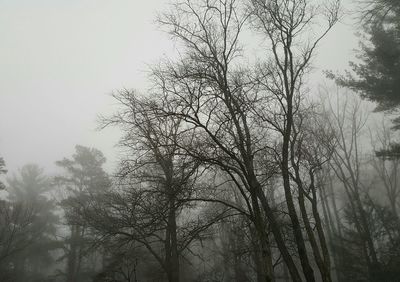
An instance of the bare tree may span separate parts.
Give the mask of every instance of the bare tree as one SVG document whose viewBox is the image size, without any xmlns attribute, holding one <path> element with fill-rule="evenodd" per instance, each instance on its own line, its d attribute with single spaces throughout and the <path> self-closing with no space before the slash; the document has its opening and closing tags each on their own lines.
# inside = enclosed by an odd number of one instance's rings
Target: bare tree
<svg viewBox="0 0 400 282">
<path fill-rule="evenodd" d="M 22 203 L 18 203 L 14 204 L 3 200 L 0 203 L 0 218 L 1 222 L 0 237 L 0 264 L 3 268 L 8 258 L 28 247 L 32 242 L 33 239 L 27 241 L 25 235 L 31 231 L 31 225 L 34 219 L 35 211 L 30 207 L 26 206 Z M 41 230 L 37 231 L 41 233 Z"/>
<path fill-rule="evenodd" d="M 400 160 L 399 152 L 400 146 L 395 142 L 396 138 L 394 138 L 395 133 L 382 120 L 382 123 L 377 130 L 377 134 L 374 134 L 375 138 L 373 138 L 372 142 L 375 153 L 375 155 L 372 159 L 372 164 L 382 183 L 385 190 L 387 199 L 394 215 L 398 216 L 397 207 L 400 194 L 399 184 L 400 180 L 399 178 Z"/>
<path fill-rule="evenodd" d="M 262 119 L 280 135 L 281 141 L 280 151 L 277 155 L 279 159 L 284 190 L 288 212 L 291 220 L 294 236 L 304 275 L 307 281 L 315 281 L 315 276 L 307 253 L 305 241 L 296 209 L 291 188 L 291 169 L 296 169 L 293 148 L 297 147 L 301 140 L 297 140 L 301 131 L 301 102 L 304 98 L 306 90 L 304 86 L 305 75 L 310 68 L 312 56 L 319 42 L 337 22 L 339 14 L 339 1 L 327 2 L 323 10 L 306 0 L 282 1 L 263 1 L 253 0 L 252 4 L 255 21 L 254 26 L 260 31 L 264 33 L 272 50 L 272 56 L 259 69 L 260 77 L 259 82 L 269 95 L 265 99 L 274 105 L 270 114 L 268 110 L 257 110 L 262 114 Z M 307 234 L 313 247 L 314 256 L 324 281 L 331 281 L 329 257 L 326 252 L 322 229 L 320 229 L 319 238 L 324 255 L 319 254 L 314 243 L 313 235 L 310 231 Z M 326 17 L 327 25 L 322 29 L 315 26 L 315 20 L 322 15 Z M 299 196 L 303 196 L 303 189 L 298 177 L 296 176 Z M 303 207 L 301 212 L 304 223 L 308 226 L 305 211 Z M 318 34 L 313 38 L 304 39 L 305 33 Z M 318 222 L 319 220 L 319 213 L 314 213 Z M 301 198 L 299 203 L 301 206 L 303 201 Z"/>
<path fill-rule="evenodd" d="M 204 169 L 200 167 L 200 162 L 188 155 L 178 146 L 178 142 L 186 142 L 191 143 L 195 137 L 184 134 L 187 130 L 182 125 L 182 120 L 175 117 L 166 117 L 158 115 L 159 104 L 165 101 L 149 97 L 141 96 L 132 91 L 122 91 L 114 95 L 122 107 L 115 115 L 103 119 L 103 126 L 118 126 L 123 129 L 124 135 L 120 142 L 121 147 L 128 153 L 129 158 L 123 158 L 117 176 L 119 192 L 111 192 L 100 199 L 91 201 L 88 208 L 83 211 L 83 218 L 96 230 L 108 237 L 122 237 L 126 242 L 135 241 L 141 243 L 155 258 L 167 275 L 168 281 L 178 282 L 181 278 L 180 263 L 183 253 L 202 232 L 217 221 L 231 213 L 226 208 L 207 219 L 202 219 L 191 216 L 189 211 L 196 207 L 192 202 L 187 200 L 195 193 L 195 186 Z M 166 109 L 174 105 L 163 104 Z M 96 217 L 102 218 L 101 224 Z"/>
<path fill-rule="evenodd" d="M 189 1 L 184 1 L 174 5 L 174 12 L 164 15 L 159 21 L 169 31 L 173 37 L 181 41 L 185 46 L 186 56 L 178 63 L 167 62 L 159 68 L 154 68 L 153 75 L 156 85 L 169 103 L 177 106 L 173 112 L 163 109 L 165 116 L 176 116 L 184 120 L 190 133 L 196 136 L 195 145 L 190 148 L 180 145 L 193 157 L 217 168 L 226 173 L 235 184 L 251 214 L 262 243 L 263 265 L 260 281 L 273 281 L 272 264 L 272 257 L 266 230 L 264 215 L 257 198 L 259 194 L 263 194 L 262 188 L 256 174 L 255 159 L 260 158 L 263 138 L 267 136 L 265 132 L 259 131 L 250 125 L 255 125 L 254 116 L 249 112 L 249 107 L 255 97 L 251 93 L 251 85 L 246 81 L 245 72 L 233 68 L 234 62 L 240 55 L 239 37 L 249 15 L 239 10 L 237 1 L 200 1 L 196 3 Z M 267 216 L 274 217 L 271 208 Z"/>
<path fill-rule="evenodd" d="M 311 27 L 317 11 L 308 5 L 308 1 L 267 1 L 251 1 L 251 15 L 235 1 L 184 1 L 174 5 L 174 12 L 161 17 L 160 22 L 170 33 L 184 45 L 184 56 L 180 62 L 168 62 L 153 71 L 156 85 L 170 103 L 176 105 L 175 111 L 164 110 L 165 115 L 178 116 L 186 122 L 188 129 L 197 136 L 197 146 L 186 150 L 189 154 L 224 171 L 231 177 L 253 214 L 255 226 L 263 243 L 264 265 L 263 281 L 273 281 L 272 258 L 269 239 L 265 232 L 265 216 L 281 253 L 294 281 L 302 281 L 300 273 L 286 244 L 274 210 L 265 195 L 263 179 L 267 179 L 276 172 L 276 165 L 271 165 L 267 173 L 261 171 L 260 163 L 267 162 L 276 163 L 270 157 L 272 151 L 277 151 L 273 144 L 274 137 L 279 136 L 282 140 L 279 152 L 281 156 L 278 166 L 282 174 L 287 205 L 293 228 L 297 249 L 307 281 L 314 281 L 315 277 L 307 253 L 306 246 L 291 190 L 292 181 L 290 173 L 292 140 L 295 135 L 294 130 L 299 103 L 294 102 L 301 100 L 304 75 L 309 68 L 311 57 L 318 43 L 337 21 L 338 6 L 336 2 L 325 10 L 328 20 L 326 29 L 310 44 L 302 42 L 302 32 Z M 272 46 L 271 59 L 268 63 L 256 71 L 263 73 L 254 79 L 249 75 L 251 71 L 236 66 L 240 63 L 241 49 L 239 39 L 244 26 L 252 14 L 256 26 L 265 33 Z M 329 260 L 326 256 L 320 266 L 320 271 L 326 281 L 330 281 Z M 276 124 L 263 117 L 264 108 L 273 109 Z"/>
<path fill-rule="evenodd" d="M 362 181 L 363 158 L 362 147 L 362 141 L 363 131 L 366 121 L 366 117 L 362 110 L 361 101 L 354 98 L 347 97 L 342 101 L 337 91 L 336 101 L 329 100 L 327 107 L 328 120 L 327 121 L 329 127 L 336 131 L 335 137 L 336 147 L 332 160 L 332 168 L 340 181 L 343 184 L 357 231 L 363 242 L 363 250 L 364 258 L 367 263 L 370 279 L 374 280 L 379 275 L 380 263 L 379 264 L 377 253 L 369 223 L 366 209 L 363 204 L 363 199 L 369 195 L 365 185 Z"/>
</svg>

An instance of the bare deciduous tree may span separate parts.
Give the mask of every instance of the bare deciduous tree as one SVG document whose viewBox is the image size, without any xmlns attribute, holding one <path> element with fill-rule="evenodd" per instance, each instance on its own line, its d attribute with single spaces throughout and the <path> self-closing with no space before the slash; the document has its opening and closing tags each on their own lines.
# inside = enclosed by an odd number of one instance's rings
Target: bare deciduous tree
<svg viewBox="0 0 400 282">
<path fill-rule="evenodd" d="M 200 166 L 200 162 L 188 155 L 178 146 L 178 142 L 192 142 L 194 136 L 187 139 L 186 131 L 180 119 L 175 117 L 165 117 L 158 114 L 159 104 L 165 101 L 152 98 L 147 98 L 132 91 L 122 91 L 114 96 L 122 107 L 118 113 L 108 118 L 103 118 L 103 126 L 118 126 L 123 129 L 124 135 L 120 142 L 121 147 L 129 154 L 129 158 L 123 158 L 117 177 L 117 187 L 112 191 L 89 200 L 88 205 L 81 210 L 81 219 L 88 224 L 101 236 L 105 238 L 116 238 L 120 242 L 137 242 L 150 252 L 165 272 L 168 280 L 176 282 L 181 279 L 180 263 L 184 252 L 188 249 L 191 243 L 198 238 L 203 231 L 220 219 L 230 215 L 229 210 L 225 208 L 220 212 L 214 214 L 207 218 L 201 218 L 189 214 L 197 207 L 187 200 L 193 195 L 197 180 L 201 175 L 203 170 Z M 163 104 L 167 108 L 173 105 Z"/>
<path fill-rule="evenodd" d="M 357 231 L 363 241 L 363 248 L 364 258 L 367 262 L 370 279 L 374 279 L 374 277 L 379 277 L 380 265 L 369 224 L 367 218 L 367 212 L 363 204 L 363 199 L 368 196 L 365 185 L 362 181 L 362 167 L 363 163 L 362 142 L 363 131 L 366 121 L 366 117 L 362 110 L 361 101 L 354 98 L 347 97 L 342 101 L 339 96 L 339 92 L 337 92 L 336 102 L 329 100 L 327 107 L 327 115 L 328 113 L 327 125 L 335 131 L 335 136 L 336 148 L 333 155 L 331 166 L 339 180 L 343 184 Z"/>
<path fill-rule="evenodd" d="M 372 164 L 380 179 L 385 189 L 387 199 L 394 214 L 398 216 L 397 207 L 400 194 L 399 183 L 399 177 L 400 161 L 399 150 L 400 146 L 396 142 L 397 138 L 394 137 L 395 133 L 383 121 L 379 128 L 377 134 L 374 135 L 376 140 L 372 140 L 373 147 L 376 155 L 372 159 Z"/>
<path fill-rule="evenodd" d="M 309 68 L 312 55 L 318 43 L 337 21 L 339 3 L 335 2 L 324 11 L 328 21 L 326 29 L 310 43 L 303 42 L 302 34 L 305 30 L 309 31 L 317 15 L 316 11 L 308 1 L 252 1 L 249 9 L 245 10 L 235 1 L 200 1 L 196 3 L 189 1 L 180 2 L 174 6 L 175 12 L 163 16 L 159 22 L 177 39 L 184 45 L 185 54 L 180 62 L 168 62 L 159 68 L 154 69 L 153 76 L 159 89 L 175 107 L 174 111 L 164 110 L 165 115 L 179 117 L 186 122 L 188 129 L 197 136 L 199 146 L 186 150 L 194 157 L 219 168 L 230 176 L 254 213 L 254 222 L 264 245 L 264 281 L 274 281 L 269 237 L 265 234 L 265 216 L 281 253 L 294 281 L 302 281 L 301 275 L 285 242 L 274 211 L 265 195 L 261 179 L 270 177 L 275 172 L 276 166 L 272 165 L 269 177 L 265 172 L 260 175 L 259 163 L 270 161 L 271 136 L 280 136 L 282 143 L 278 153 L 281 157 L 278 166 L 281 170 L 287 204 L 297 248 L 306 281 L 314 281 L 315 277 L 308 255 L 305 241 L 291 190 L 292 181 L 290 174 L 292 142 L 296 134 L 294 129 L 302 96 L 304 75 Z M 263 75 L 257 75 L 255 79 L 251 78 L 250 71 L 243 67 L 239 68 L 241 51 L 239 39 L 244 27 L 251 15 L 254 20 L 255 26 L 265 34 L 272 47 L 271 59 L 258 70 Z M 324 262 L 320 264 L 320 271 L 325 281 L 330 281 L 329 266 L 329 258 L 325 257 Z M 272 110 L 272 120 L 262 115 L 265 111 L 264 107 Z"/>
</svg>

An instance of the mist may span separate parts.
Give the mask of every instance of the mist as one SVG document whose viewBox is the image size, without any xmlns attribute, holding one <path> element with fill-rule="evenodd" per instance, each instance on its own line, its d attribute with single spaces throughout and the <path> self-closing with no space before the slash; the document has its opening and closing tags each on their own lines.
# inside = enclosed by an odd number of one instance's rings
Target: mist
<svg viewBox="0 0 400 282">
<path fill-rule="evenodd" d="M 398 281 L 400 265 L 399 176 L 399 124 L 400 6 L 393 0 L 364 0 L 357 2 L 345 0 L 234 1 L 204 0 L 97 1 L 0 0 L 0 222 L 0 282 L 45 281 L 85 282 L 90 281 L 255 281 L 259 282 L 314 281 Z"/>
</svg>

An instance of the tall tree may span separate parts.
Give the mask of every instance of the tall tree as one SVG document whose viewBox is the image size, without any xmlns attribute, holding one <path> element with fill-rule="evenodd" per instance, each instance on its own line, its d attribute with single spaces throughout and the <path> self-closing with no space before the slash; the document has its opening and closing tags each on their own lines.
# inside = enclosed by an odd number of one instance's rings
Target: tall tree
<svg viewBox="0 0 400 282">
<path fill-rule="evenodd" d="M 257 191 L 261 193 L 262 187 L 256 177 L 257 173 L 254 165 L 255 159 L 254 150 L 261 154 L 261 140 L 266 133 L 251 126 L 255 123 L 247 103 L 251 106 L 253 96 L 249 91 L 252 87 L 246 87 L 245 71 L 235 70 L 233 66 L 235 61 L 241 54 L 239 38 L 249 17 L 236 1 L 182 1 L 175 4 L 173 10 L 161 18 L 160 22 L 174 38 L 178 39 L 183 44 L 186 56 L 177 62 L 168 62 L 163 66 L 153 71 L 157 89 L 164 94 L 168 103 L 175 105 L 174 112 L 167 109 L 161 109 L 166 116 L 176 116 L 183 120 L 191 135 L 196 136 L 193 146 L 185 148 L 185 144 L 179 144 L 189 154 L 214 169 L 227 174 L 238 190 L 238 194 L 242 196 L 255 226 L 260 240 L 263 257 L 259 281 L 273 281 L 272 258 L 270 240 L 267 236 L 264 216 L 257 198 Z M 256 133 L 259 137 L 253 138 Z M 271 210 L 268 214 L 272 216 Z"/>
<path fill-rule="evenodd" d="M 274 281 L 270 240 L 265 231 L 267 222 L 285 262 L 294 281 L 303 281 L 302 276 L 282 232 L 278 219 L 278 213 L 272 209 L 270 200 L 266 197 L 264 180 L 269 178 L 277 166 L 271 165 L 269 173 L 261 173 L 262 163 L 276 163 L 280 169 L 297 252 L 307 281 L 315 281 L 314 270 L 307 252 L 306 241 L 292 191 L 293 179 L 291 173 L 293 148 L 297 135 L 297 119 L 302 96 L 304 74 L 309 69 L 311 57 L 318 43 L 337 21 L 338 7 L 336 2 L 322 13 L 328 16 L 326 29 L 310 43 L 304 42 L 301 34 L 305 30 L 310 30 L 316 14 L 309 1 L 294 0 L 290 1 L 251 1 L 251 12 L 256 26 L 263 34 L 272 47 L 265 65 L 260 71 L 265 75 L 254 82 L 249 76 L 250 71 L 242 66 L 240 59 L 242 52 L 240 41 L 243 29 L 250 16 L 237 1 L 182 1 L 176 4 L 173 12 L 162 17 L 160 21 L 168 30 L 172 36 L 183 44 L 184 56 L 177 62 L 169 62 L 153 72 L 157 85 L 168 101 L 177 106 L 175 111 L 164 110 L 164 114 L 177 116 L 184 120 L 190 132 L 195 132 L 197 139 L 196 146 L 187 150 L 191 155 L 228 174 L 251 211 L 254 224 L 263 244 L 264 266 L 263 281 Z M 329 260 L 327 256 L 322 257 L 315 252 L 316 258 L 321 257 L 319 268 L 325 281 L 330 281 Z M 278 125 L 259 117 L 266 109 L 271 110 L 272 121 L 279 119 Z M 279 145 L 274 148 L 271 136 L 279 135 Z M 281 157 L 278 162 L 270 158 L 275 152 Z M 308 232 L 306 236 L 314 237 L 314 233 Z M 271 103 L 275 94 L 276 104 Z M 260 85 L 265 86 L 261 91 Z"/>
<path fill-rule="evenodd" d="M 56 177 L 55 181 L 64 188 L 65 197 L 61 204 L 65 212 L 65 214 L 70 230 L 69 238 L 65 241 L 66 245 L 66 255 L 67 263 L 66 276 L 67 282 L 72 282 L 76 281 L 81 277 L 87 275 L 84 271 L 89 271 L 88 268 L 84 269 L 83 262 L 88 246 L 85 242 L 88 236 L 86 227 L 73 224 L 70 220 L 79 211 L 75 210 L 74 201 L 85 199 L 88 195 L 106 191 L 110 187 L 111 183 L 109 178 L 103 167 L 106 160 L 102 152 L 96 149 L 77 145 L 75 151 L 71 159 L 65 158 L 55 163 L 64 170 L 66 174 Z"/>
</svg>

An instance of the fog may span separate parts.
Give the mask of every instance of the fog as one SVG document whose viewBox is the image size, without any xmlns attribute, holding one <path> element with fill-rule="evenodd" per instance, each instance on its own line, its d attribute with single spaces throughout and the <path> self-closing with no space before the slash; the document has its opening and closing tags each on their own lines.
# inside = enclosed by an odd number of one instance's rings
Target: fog
<svg viewBox="0 0 400 282">
<path fill-rule="evenodd" d="M 0 0 L 0 282 L 186 282 L 397 282 L 400 276 L 400 140 L 400 97 L 400 6 L 396 0 L 151 0 L 145 1 L 123 0 Z"/>
<path fill-rule="evenodd" d="M 163 57 L 174 52 L 174 43 L 169 40 L 169 36 L 160 30 L 155 22 L 157 15 L 167 8 L 167 0 L 154 0 L 142 2 L 129 0 L 109 1 L 105 0 L 81 1 L 40 1 L 2 0 L 0 4 L 0 33 L 2 37 L 0 48 L 0 133 L 0 142 L 1 154 L 6 161 L 8 170 L 12 172 L 27 163 L 38 163 L 50 173 L 55 170 L 54 161 L 72 154 L 75 143 L 98 148 L 106 155 L 108 160 L 107 167 L 110 173 L 115 166 L 117 150 L 114 146 L 119 137 L 118 131 L 110 129 L 103 132 L 96 131 L 98 124 L 97 115 L 112 112 L 114 103 L 110 93 L 123 88 L 147 89 L 147 66 Z M 343 70 L 354 55 L 353 49 L 357 47 L 357 39 L 354 35 L 355 30 L 354 21 L 351 17 L 345 17 L 323 41 L 316 57 L 314 75 L 319 79 L 324 79 L 321 70 Z"/>
<path fill-rule="evenodd" d="M 29 162 L 39 163 L 51 171 L 54 167 L 54 161 L 72 153 L 74 144 L 83 144 L 100 148 L 112 163 L 115 159 L 115 151 L 113 147 L 119 135 L 115 132 L 96 132 L 97 114 L 109 112 L 113 104 L 110 93 L 120 88 L 144 88 L 146 84 L 146 65 L 156 60 L 164 54 L 171 52 L 172 46 L 165 34 L 159 31 L 154 23 L 157 12 L 163 7 L 163 1 L 156 0 L 143 3 L 136 1 L 18 1 L 0 1 L 0 32 L 1 36 L 0 57 L 0 102 L 1 128 L 0 147 L 10 172 Z"/>
</svg>

